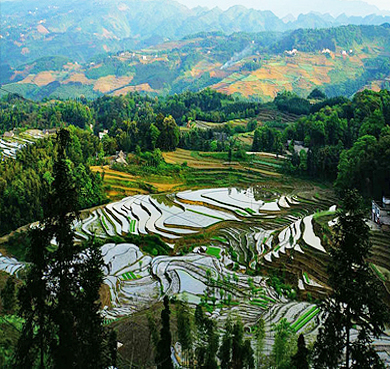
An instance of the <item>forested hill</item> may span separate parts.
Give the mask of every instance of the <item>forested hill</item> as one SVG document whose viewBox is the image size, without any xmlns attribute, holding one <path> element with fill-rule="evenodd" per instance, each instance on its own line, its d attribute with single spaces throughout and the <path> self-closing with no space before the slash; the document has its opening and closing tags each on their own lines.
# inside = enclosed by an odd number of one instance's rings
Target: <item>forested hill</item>
<svg viewBox="0 0 390 369">
<path fill-rule="evenodd" d="M 85 63 L 78 62 L 79 57 L 70 58 L 63 55 L 69 50 L 66 46 L 52 56 L 42 57 L 32 62 L 22 64 L 15 67 L 4 65 L 0 68 L 0 81 L 3 85 L 2 93 L 15 92 L 32 99 L 55 98 L 64 99 L 82 97 L 93 99 L 105 94 L 120 95 L 135 91 L 153 96 L 174 94 L 189 90 L 195 92 L 208 87 L 225 94 L 244 97 L 257 101 L 272 101 L 280 91 L 292 91 L 305 98 L 315 87 L 321 87 L 328 96 L 344 95 L 349 98 L 358 91 L 365 88 L 376 90 L 388 87 L 390 72 L 389 56 L 390 50 L 390 32 L 389 23 L 378 26 L 345 26 L 334 28 L 311 30 L 302 29 L 285 33 L 270 32 L 225 34 L 221 32 L 204 32 L 175 41 L 169 41 L 137 51 L 126 45 L 118 53 L 107 53 L 92 57 Z"/>
<path fill-rule="evenodd" d="M 314 178 L 335 181 L 335 186 L 340 190 L 355 188 L 369 198 L 379 199 L 384 194 L 390 194 L 390 93 L 386 90 L 375 92 L 366 90 L 355 95 L 351 101 L 343 98 L 337 98 L 325 100 L 315 105 L 309 105 L 303 100 L 299 100 L 288 94 L 277 97 L 276 104 L 282 109 L 288 111 L 297 105 L 309 107 L 311 114 L 301 118 L 295 123 L 284 130 L 283 140 L 289 141 L 301 141 L 306 149 L 299 152 L 293 149 L 290 142 L 290 150 L 293 154 L 287 170 L 291 173 L 308 175 Z M 267 133 L 264 128 L 259 128 L 258 141 Z M 260 144 L 259 150 L 263 149 Z M 275 137 L 277 132 L 273 131 Z"/>
<path fill-rule="evenodd" d="M 274 44 L 271 48 L 274 52 L 282 53 L 286 50 L 298 49 L 304 52 L 315 52 L 319 50 L 326 49 L 335 52 L 339 46 L 346 50 L 355 48 L 364 45 L 368 48 L 374 41 L 378 41 L 378 45 L 388 50 L 390 46 L 390 24 L 385 23 L 380 26 L 375 26 L 353 25 L 323 29 L 299 29 L 290 33 Z"/>
</svg>

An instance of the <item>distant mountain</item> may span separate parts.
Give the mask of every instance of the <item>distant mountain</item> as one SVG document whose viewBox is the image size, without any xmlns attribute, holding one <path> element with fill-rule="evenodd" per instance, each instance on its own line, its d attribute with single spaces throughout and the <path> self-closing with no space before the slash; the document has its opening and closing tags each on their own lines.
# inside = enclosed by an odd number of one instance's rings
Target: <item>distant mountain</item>
<svg viewBox="0 0 390 369">
<path fill-rule="evenodd" d="M 38 1 L 24 0 L 20 2 L 1 2 L 2 22 L 0 49 L 3 61 L 13 67 L 46 56 L 64 56 L 81 63 L 100 53 L 113 52 L 120 50 L 135 50 L 160 43 L 168 39 L 177 40 L 192 34 L 202 32 L 222 32 L 228 34 L 236 32 L 245 32 L 249 33 L 267 31 L 282 32 L 299 28 L 319 28 L 350 24 L 380 24 L 390 21 L 390 16 L 386 17 L 378 15 L 348 17 L 344 14 L 335 18 L 329 14 L 311 13 L 299 15 L 296 20 L 290 17 L 282 20 L 270 11 L 253 10 L 238 5 L 224 11 L 218 8 L 211 9 L 199 7 L 192 9 L 172 0 L 65 0 L 44 0 Z M 329 0 L 330 4 L 337 3 L 357 3 L 338 0 Z"/>
<path fill-rule="evenodd" d="M 223 9 L 227 9 L 239 3 L 247 8 L 251 8 L 259 10 L 268 10 L 280 17 L 284 17 L 289 14 L 293 14 L 296 18 L 299 14 L 303 14 L 315 11 L 324 14 L 328 13 L 335 17 L 343 13 L 349 16 L 365 16 L 371 14 L 383 14 L 383 11 L 378 9 L 376 6 L 369 4 L 364 1 L 352 0 L 330 0 L 326 1 L 320 0 L 275 0 L 271 1 L 265 0 L 214 0 L 210 2 L 210 0 L 177 0 L 181 3 L 186 5 L 190 3 L 208 7 L 210 7 L 210 3 Z"/>
</svg>

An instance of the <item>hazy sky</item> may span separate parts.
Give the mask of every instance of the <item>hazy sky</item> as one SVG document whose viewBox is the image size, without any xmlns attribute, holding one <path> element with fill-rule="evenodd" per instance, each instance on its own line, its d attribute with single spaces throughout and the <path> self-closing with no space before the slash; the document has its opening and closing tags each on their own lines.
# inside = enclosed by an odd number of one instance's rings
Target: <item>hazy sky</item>
<svg viewBox="0 0 390 369">
<path fill-rule="evenodd" d="M 325 5 L 326 8 L 326 4 L 332 3 L 327 11 L 327 12 L 331 13 L 335 10 L 333 4 L 335 3 L 331 1 L 315 0 L 313 1 L 307 0 L 233 0 L 175 0 L 191 8 L 199 5 L 211 8 L 217 6 L 222 9 L 226 9 L 234 5 L 243 5 L 249 8 L 261 9 L 262 10 L 268 9 L 274 11 L 274 13 L 281 15 L 291 13 L 297 13 L 293 10 L 300 8 L 300 5 L 309 12 L 313 10 L 316 11 L 316 4 L 320 4 L 321 10 L 322 13 Z M 390 11 L 390 0 L 364 0 L 364 2 L 373 5 L 382 10 Z M 340 0 L 339 3 L 344 3 L 352 0 Z M 283 6 L 276 6 L 282 1 Z"/>
<path fill-rule="evenodd" d="M 390 10 L 390 1 L 388 0 L 366 0 L 365 2 L 375 5 L 380 9 L 389 10 Z"/>
</svg>

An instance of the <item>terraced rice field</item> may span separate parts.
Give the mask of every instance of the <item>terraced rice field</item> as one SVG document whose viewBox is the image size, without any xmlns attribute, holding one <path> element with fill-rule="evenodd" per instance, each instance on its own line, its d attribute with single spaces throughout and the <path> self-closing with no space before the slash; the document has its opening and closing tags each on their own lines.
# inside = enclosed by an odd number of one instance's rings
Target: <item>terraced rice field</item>
<svg viewBox="0 0 390 369">
<path fill-rule="evenodd" d="M 16 134 L 11 137 L 0 137 L 0 160 L 3 158 L 16 158 L 17 151 L 19 150 L 28 144 L 33 144 L 37 140 L 44 137 L 43 133 L 38 130 L 30 130 L 19 134 Z"/>
<path fill-rule="evenodd" d="M 163 195 L 135 195 L 93 210 L 82 220 L 75 223 L 76 241 L 81 241 L 95 235 L 102 238 L 132 234 L 152 234 L 160 236 L 172 249 L 171 255 L 156 256 L 145 253 L 138 246 L 128 243 L 106 243 L 102 248 L 105 265 L 105 283 L 109 288 L 110 301 L 102 312 L 106 320 L 110 321 L 143 309 L 160 300 L 164 294 L 175 295 L 194 304 L 201 302 L 207 303 L 212 316 L 223 325 L 229 314 L 238 314 L 248 329 L 262 317 L 266 323 L 266 344 L 270 347 L 273 342 L 273 324 L 285 317 L 296 333 L 304 333 L 309 341 L 315 338 L 321 321 L 320 309 L 312 303 L 290 300 L 283 293 L 278 294 L 267 282 L 267 273 L 283 268 L 298 295 L 304 296 L 309 293 L 313 297 L 322 296 L 328 292 L 326 272 L 328 245 L 318 232 L 315 219 L 324 214 L 329 218 L 336 217 L 335 199 L 330 191 L 305 190 L 280 193 L 262 187 L 238 188 L 233 187 L 192 190 Z M 13 259 L 0 256 L 0 269 L 16 274 L 24 265 Z M 386 335 L 375 341 L 379 351 L 387 350 L 390 344 Z M 189 253 L 179 256 L 182 245 L 190 246 Z M 373 266 L 378 272 L 384 275 L 384 266 Z"/>
<path fill-rule="evenodd" d="M 219 157 L 219 153 L 207 152 L 197 152 L 181 149 L 177 149 L 176 151 L 172 152 L 163 153 L 164 160 L 168 163 L 181 165 L 185 162 L 188 167 L 203 171 L 214 171 L 206 173 L 212 177 L 214 174 L 227 173 L 243 174 L 245 178 L 253 181 L 254 178 L 259 177 L 272 177 L 274 178 L 281 177 L 279 170 L 283 164 L 284 158 L 282 157 L 277 158 L 272 155 L 270 156 L 265 154 L 257 153 L 254 155 L 253 160 L 240 162 L 229 162 Z M 202 181 L 197 182 L 202 183 Z"/>
<path fill-rule="evenodd" d="M 170 177 L 164 177 L 160 176 L 156 177 L 151 176 L 146 180 L 140 176 L 137 176 L 114 170 L 107 165 L 105 166 L 91 166 L 91 171 L 98 172 L 104 177 L 104 183 L 108 196 L 112 199 L 124 198 L 122 197 L 138 194 L 147 194 L 148 192 L 145 188 L 152 188 L 157 192 L 170 192 L 183 185 L 183 182 Z"/>
</svg>

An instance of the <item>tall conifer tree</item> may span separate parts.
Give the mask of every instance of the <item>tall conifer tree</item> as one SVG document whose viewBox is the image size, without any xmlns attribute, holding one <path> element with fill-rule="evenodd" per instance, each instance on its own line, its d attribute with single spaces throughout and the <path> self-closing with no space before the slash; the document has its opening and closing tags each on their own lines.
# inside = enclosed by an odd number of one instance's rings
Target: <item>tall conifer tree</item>
<svg viewBox="0 0 390 369">
<path fill-rule="evenodd" d="M 170 320 L 170 315 L 169 300 L 167 296 L 164 296 L 164 308 L 161 313 L 161 317 L 162 325 L 160 333 L 160 340 L 158 343 L 157 348 L 156 363 L 158 369 L 173 369 L 173 365 L 171 357 L 171 343 Z"/>
<path fill-rule="evenodd" d="M 378 281 L 371 271 L 367 261 L 371 251 L 371 245 L 369 237 L 369 228 L 365 221 L 362 199 L 356 191 L 348 191 L 345 196 L 336 228 L 336 234 L 334 238 L 334 247 L 331 251 L 331 261 L 328 268 L 329 278 L 329 284 L 333 291 L 332 295 L 323 303 L 323 311 L 326 316 L 324 326 L 320 330 L 315 347 L 314 358 L 315 368 L 338 368 L 341 362 L 347 368 L 382 368 L 383 366 L 377 354 L 371 345 L 373 337 L 378 337 L 384 329 L 384 325 L 387 318 L 387 309 L 382 299 Z M 351 331 L 354 325 L 358 332 L 357 340 L 351 341 Z"/>
<path fill-rule="evenodd" d="M 60 129 L 57 138 L 57 147 L 54 168 L 54 179 L 51 192 L 47 199 L 45 219 L 37 228 L 31 230 L 30 260 L 32 261 L 25 286 L 21 288 L 19 296 L 20 302 L 20 314 L 26 321 L 19 341 L 15 359 L 15 367 L 24 369 L 41 368 L 67 369 L 71 368 L 88 369 L 102 369 L 111 365 L 110 358 L 103 357 L 103 353 L 108 350 L 102 345 L 105 336 L 99 311 L 99 290 L 103 281 L 102 267 L 103 263 L 99 245 L 95 245 L 94 239 L 84 246 L 75 246 L 73 224 L 77 216 L 78 198 L 73 178 L 71 165 L 66 156 L 66 148 L 69 141 L 69 131 Z M 53 238 L 57 247 L 52 252 L 50 242 Z"/>
</svg>

